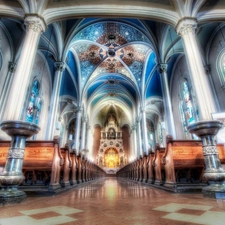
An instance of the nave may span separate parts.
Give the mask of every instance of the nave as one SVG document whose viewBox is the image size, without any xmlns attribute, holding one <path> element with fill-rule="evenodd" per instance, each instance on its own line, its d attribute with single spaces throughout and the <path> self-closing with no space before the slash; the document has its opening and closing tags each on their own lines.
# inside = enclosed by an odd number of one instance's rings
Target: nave
<svg viewBox="0 0 225 225">
<path fill-rule="evenodd" d="M 112 177 L 108 177 L 93 182 L 74 189 L 59 195 L 43 197 L 28 197 L 26 201 L 14 206 L 7 206 L 0 208 L 0 225 L 18 225 L 22 224 L 33 225 L 39 224 L 44 225 L 57 225 L 61 224 L 66 225 L 142 225 L 195 225 L 199 224 L 210 225 L 224 225 L 225 217 L 225 200 L 217 200 L 209 198 L 204 198 L 201 193 L 191 193 L 176 194 L 153 188 L 146 185 Z"/>
</svg>

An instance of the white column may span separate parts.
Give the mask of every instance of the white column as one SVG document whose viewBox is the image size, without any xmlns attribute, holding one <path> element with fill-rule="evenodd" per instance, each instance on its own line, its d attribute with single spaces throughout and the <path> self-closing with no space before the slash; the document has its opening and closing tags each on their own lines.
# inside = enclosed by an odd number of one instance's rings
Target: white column
<svg viewBox="0 0 225 225">
<path fill-rule="evenodd" d="M 87 122 L 86 117 L 82 117 L 82 135 L 81 139 L 82 137 L 81 142 L 81 152 L 85 147 L 85 142 L 86 128 L 86 120 Z"/>
<path fill-rule="evenodd" d="M 4 83 L 2 92 L 0 98 L 0 103 L 1 107 L 0 108 L 0 118 L 3 118 L 4 117 L 3 114 L 5 110 L 5 107 L 7 99 L 9 95 L 9 91 L 12 83 L 14 73 L 15 73 L 16 68 L 17 64 L 12 62 L 9 62 L 9 66 L 7 75 Z"/>
<path fill-rule="evenodd" d="M 133 146 L 133 157 L 136 158 L 138 157 L 137 146 L 137 140 L 136 129 L 136 125 L 133 125 L 132 128 L 132 135 L 133 139 L 132 137 L 133 141 L 133 142 L 134 143 L 129 146 Z"/>
<path fill-rule="evenodd" d="M 141 110 L 142 114 L 142 121 L 143 137 L 143 152 L 147 154 L 148 152 L 148 140 L 147 133 L 146 118 L 146 113 L 145 109 L 142 108 Z"/>
<path fill-rule="evenodd" d="M 91 143 L 90 139 L 89 141 L 91 129 L 89 128 L 91 128 L 90 125 L 87 125 L 86 130 L 86 138 L 85 149 L 88 149 L 90 151 L 89 147 L 89 143 Z"/>
<path fill-rule="evenodd" d="M 56 128 L 57 118 L 58 112 L 59 98 L 61 83 L 62 78 L 62 74 L 65 68 L 65 66 L 64 62 L 55 62 L 54 67 L 55 65 L 55 76 L 54 81 L 52 94 L 51 99 L 49 115 L 48 129 L 47 134 L 47 139 L 53 139 L 54 132 Z"/>
<path fill-rule="evenodd" d="M 222 111 L 220 110 L 220 106 L 218 100 L 218 96 L 215 89 L 214 83 L 212 78 L 211 69 L 210 65 L 205 65 L 204 67 L 207 75 L 208 75 L 209 80 L 210 82 L 210 86 L 214 97 L 214 101 L 217 109 L 219 110 L 217 111 Z"/>
<path fill-rule="evenodd" d="M 211 120 L 211 113 L 216 112 L 216 110 L 214 102 L 209 83 L 207 79 L 206 73 L 204 69 L 203 63 L 201 59 L 201 56 L 196 38 L 195 31 L 197 27 L 197 20 L 189 18 L 186 18 L 178 22 L 176 29 L 177 33 L 182 36 L 185 51 L 192 81 L 196 95 L 198 104 L 199 112 L 199 116 L 200 120 Z"/>
<path fill-rule="evenodd" d="M 76 124 L 75 137 L 74 146 L 74 150 L 76 153 L 77 155 L 80 151 L 79 147 L 80 139 L 80 133 L 81 117 L 81 109 L 82 111 L 81 107 L 78 107 L 77 109 L 76 120 Z"/>
<path fill-rule="evenodd" d="M 142 143 L 141 129 L 140 126 L 140 118 L 138 117 L 136 118 L 137 132 L 137 139 L 138 139 L 137 143 L 138 157 L 141 156 L 143 156 Z"/>
<path fill-rule="evenodd" d="M 17 67 L 12 83 L 11 88 L 11 92 L 8 99 L 6 108 L 7 112 L 6 115 L 6 119 L 11 120 L 22 120 L 22 114 L 26 96 L 31 74 L 32 69 L 40 36 L 43 31 L 45 30 L 46 26 L 44 22 L 40 17 L 36 16 L 27 16 L 25 19 L 26 30 L 26 34 L 23 46 L 21 52 Z"/>
<path fill-rule="evenodd" d="M 175 140 L 176 138 L 176 134 L 173 115 L 172 109 L 171 98 L 169 90 L 168 80 L 167 71 L 167 64 L 159 64 L 159 68 L 161 84 L 162 88 L 163 96 L 163 100 L 166 117 L 166 121 L 165 119 L 167 126 L 166 125 L 167 133 L 168 134 L 172 135 Z"/>
</svg>

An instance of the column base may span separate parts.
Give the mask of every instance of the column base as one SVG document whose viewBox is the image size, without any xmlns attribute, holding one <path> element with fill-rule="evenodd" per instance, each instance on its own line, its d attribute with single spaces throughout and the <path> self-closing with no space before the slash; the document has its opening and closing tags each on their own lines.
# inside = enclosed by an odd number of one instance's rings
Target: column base
<svg viewBox="0 0 225 225">
<path fill-rule="evenodd" d="M 74 186 L 77 185 L 77 180 L 73 180 L 69 183 Z"/>
<path fill-rule="evenodd" d="M 0 191 L 0 206 L 8 205 L 17 204 L 21 202 L 26 200 L 27 196 L 25 192 L 12 188 L 2 188 Z"/>
<path fill-rule="evenodd" d="M 209 186 L 202 188 L 202 192 L 204 197 L 206 197 L 218 199 L 225 199 L 225 183 L 221 182 L 222 183 L 216 183 L 216 184 L 214 183 L 209 185 Z"/>
</svg>

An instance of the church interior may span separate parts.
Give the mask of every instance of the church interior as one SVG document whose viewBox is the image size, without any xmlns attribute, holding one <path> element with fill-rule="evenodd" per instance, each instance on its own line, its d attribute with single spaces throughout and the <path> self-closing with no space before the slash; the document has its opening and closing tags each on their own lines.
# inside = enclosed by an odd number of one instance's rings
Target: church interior
<svg viewBox="0 0 225 225">
<path fill-rule="evenodd" d="M 221 0 L 117 0 L 111 1 L 91 0 L 0 0 L 0 225 L 25 224 L 85 224 L 130 225 L 161 224 L 184 225 L 191 224 L 224 225 L 225 217 L 225 42 L 225 2 Z"/>
</svg>

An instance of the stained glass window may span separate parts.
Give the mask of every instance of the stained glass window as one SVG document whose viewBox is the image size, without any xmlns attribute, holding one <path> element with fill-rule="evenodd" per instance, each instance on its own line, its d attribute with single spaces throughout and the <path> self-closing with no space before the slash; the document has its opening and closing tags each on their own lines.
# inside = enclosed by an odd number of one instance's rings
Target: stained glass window
<svg viewBox="0 0 225 225">
<path fill-rule="evenodd" d="M 195 116 L 195 114 L 192 99 L 191 93 L 189 87 L 188 81 L 186 79 L 182 82 L 181 87 L 181 96 L 180 109 L 181 119 L 185 135 L 185 138 L 188 139 L 188 135 L 189 135 L 187 127 L 190 124 L 196 121 Z M 194 136 L 193 138 L 195 138 Z"/>
<path fill-rule="evenodd" d="M 219 53 L 217 64 L 218 65 L 220 66 L 217 66 L 217 70 L 219 75 L 219 77 L 221 84 L 222 87 L 225 88 L 225 52 L 224 49 L 220 55 Z"/>
<path fill-rule="evenodd" d="M 27 122 L 31 122 L 37 124 L 39 123 L 40 112 L 41 108 L 41 102 L 39 96 L 38 98 L 39 92 L 39 82 L 36 80 L 35 80 L 32 87 L 31 93 L 27 110 L 26 116 L 26 120 Z"/>
</svg>

